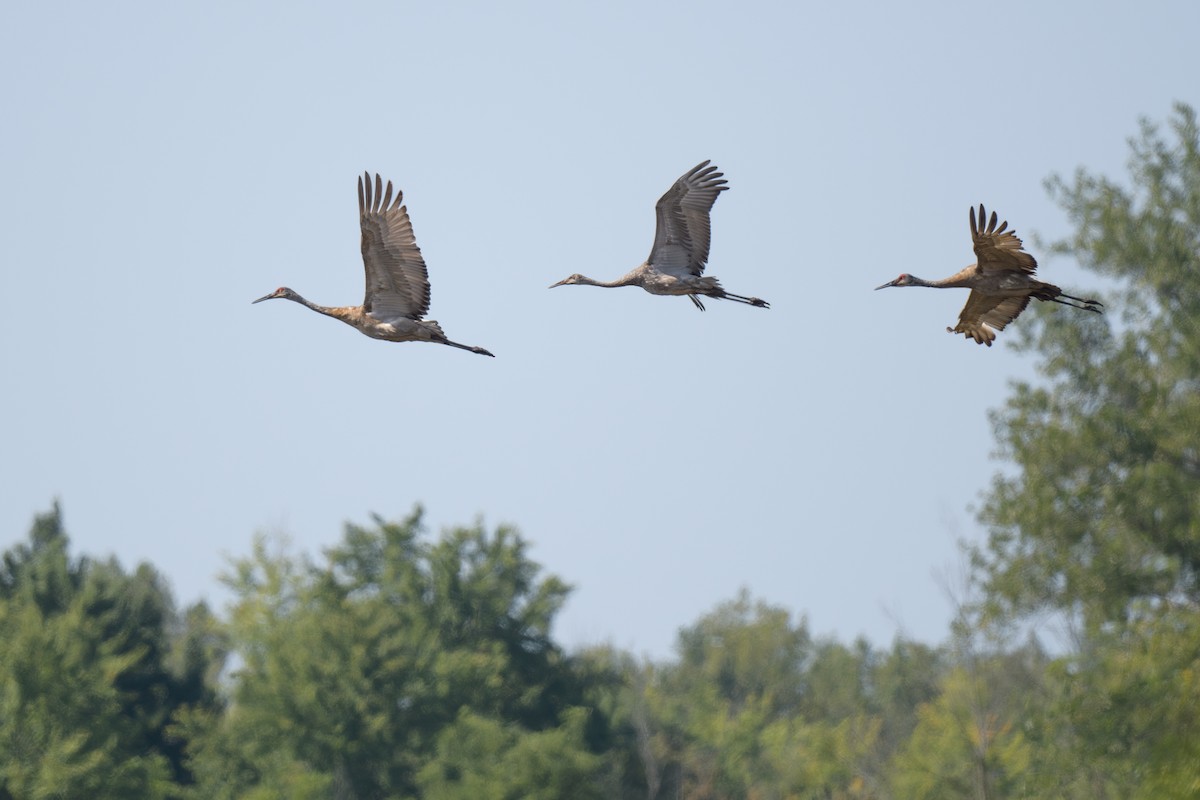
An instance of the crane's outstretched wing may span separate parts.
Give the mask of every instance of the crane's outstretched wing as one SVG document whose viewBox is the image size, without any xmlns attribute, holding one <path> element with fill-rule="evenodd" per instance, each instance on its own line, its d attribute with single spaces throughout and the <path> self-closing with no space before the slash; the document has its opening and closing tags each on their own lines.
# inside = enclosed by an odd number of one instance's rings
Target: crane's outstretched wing
<svg viewBox="0 0 1200 800">
<path fill-rule="evenodd" d="M 950 331 L 954 333 L 962 333 L 980 343 L 990 347 L 996 336 L 995 331 L 1001 330 L 1023 312 L 1030 302 L 1031 296 L 1021 296 L 1001 297 L 986 295 L 973 289 L 970 294 L 967 302 L 960 314 L 958 324 Z"/>
<path fill-rule="evenodd" d="M 679 178 L 656 204 L 657 225 L 653 248 L 647 261 L 659 271 L 679 275 L 700 276 L 703 272 L 710 250 L 710 211 L 720 192 L 728 189 L 722 173 L 706 160 Z"/>
<path fill-rule="evenodd" d="M 361 247 L 366 276 L 366 290 L 363 311 L 383 322 L 398 318 L 421 319 L 427 311 L 430 303 L 430 287 L 426 266 L 415 238 L 406 207 L 402 205 L 403 193 L 398 191 L 393 202 L 393 184 L 388 181 L 385 193 L 380 176 L 376 173 L 373 193 L 369 174 L 365 173 L 357 182 L 362 236 Z"/>
<path fill-rule="evenodd" d="M 982 203 L 979 208 L 979 220 L 977 224 L 974 207 L 970 208 L 970 222 L 974 249 L 980 271 L 1019 269 L 1031 274 L 1035 272 L 1037 263 L 1033 256 L 1023 250 L 1023 244 L 1014 231 L 1007 229 L 1007 221 L 1002 222 L 997 226 L 997 215 L 993 212 L 989 221 Z"/>
</svg>

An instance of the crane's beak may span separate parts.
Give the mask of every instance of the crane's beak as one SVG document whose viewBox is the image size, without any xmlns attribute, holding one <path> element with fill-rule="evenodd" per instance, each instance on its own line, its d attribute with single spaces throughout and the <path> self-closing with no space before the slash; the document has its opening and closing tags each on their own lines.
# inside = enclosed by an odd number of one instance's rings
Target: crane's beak
<svg viewBox="0 0 1200 800">
<path fill-rule="evenodd" d="M 265 296 L 259 298 L 251 302 L 253 305 L 268 299 L 272 299 L 277 296 L 274 292 Z"/>
<path fill-rule="evenodd" d="M 549 286 L 548 288 L 554 288 L 563 285 L 567 283 L 567 279 L 564 279 Z"/>
<path fill-rule="evenodd" d="M 896 285 L 896 281 L 894 280 L 884 284 L 875 288 L 875 290 L 879 290 L 885 288 L 891 287 Z"/>
</svg>

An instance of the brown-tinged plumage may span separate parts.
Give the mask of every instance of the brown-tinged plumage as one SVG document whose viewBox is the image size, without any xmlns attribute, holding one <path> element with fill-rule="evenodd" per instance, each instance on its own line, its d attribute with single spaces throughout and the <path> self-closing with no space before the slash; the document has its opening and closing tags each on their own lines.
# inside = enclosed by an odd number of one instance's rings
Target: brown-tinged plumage
<svg viewBox="0 0 1200 800">
<path fill-rule="evenodd" d="M 1088 300 L 1065 294 L 1060 287 L 1033 278 L 1038 264 L 1032 255 L 1024 251 L 1022 241 L 1005 221 L 998 224 L 995 211 L 988 220 L 984 207 L 981 203 L 977 222 L 974 208 L 970 208 L 970 225 L 977 262 L 942 280 L 928 281 L 906 274 L 875 289 L 897 286 L 923 286 L 936 288 L 963 287 L 972 289 L 967 302 L 960 314 L 958 324 L 946 331 L 956 334 L 960 333 L 980 344 L 992 345 L 998 331 L 1014 320 L 1028 305 L 1031 299 L 1054 302 L 1080 309 L 1100 313 L 1103 304 L 1095 300 Z M 979 226 L 986 221 L 986 227 Z"/>
<path fill-rule="evenodd" d="M 431 294 L 426 266 L 415 238 L 402 193 L 397 190 L 393 201 L 393 186 L 389 180 L 384 191 L 380 176 L 376 173 L 373 192 L 369 173 L 365 173 L 358 181 L 362 255 L 366 279 L 366 290 L 363 306 L 325 307 L 312 303 L 285 286 L 253 302 L 279 298 L 292 300 L 320 313 L 340 320 L 373 338 L 389 341 L 424 341 L 442 344 L 488 356 L 494 355 L 483 348 L 465 345 L 449 340 L 436 321 L 422 319 L 429 307 Z"/>
<path fill-rule="evenodd" d="M 649 293 L 661 295 L 687 295 L 698 309 L 705 310 L 699 295 L 767 308 L 770 304 L 758 298 L 741 296 L 726 292 L 715 277 L 702 276 L 710 250 L 710 212 L 720 192 L 728 189 L 722 173 L 706 160 L 679 178 L 656 204 L 657 227 L 651 254 L 640 266 L 615 281 L 598 281 L 576 273 L 548 288 L 566 285 L 588 285 L 606 287 L 639 286 Z"/>
</svg>

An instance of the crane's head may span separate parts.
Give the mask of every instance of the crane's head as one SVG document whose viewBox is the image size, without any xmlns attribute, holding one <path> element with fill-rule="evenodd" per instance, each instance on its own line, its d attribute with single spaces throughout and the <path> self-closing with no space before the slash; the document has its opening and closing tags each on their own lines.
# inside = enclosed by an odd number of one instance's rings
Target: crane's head
<svg viewBox="0 0 1200 800">
<path fill-rule="evenodd" d="M 273 292 L 257 299 L 251 303 L 254 304 L 270 299 L 286 298 L 287 299 L 296 300 L 299 296 L 294 291 L 287 287 L 280 287 Z"/>
<path fill-rule="evenodd" d="M 588 279 L 583 275 L 576 273 L 556 283 L 547 288 L 553 288 L 564 285 L 572 285 L 586 283 Z"/>
<path fill-rule="evenodd" d="M 894 280 L 877 287 L 876 290 L 895 286 L 900 287 L 916 285 L 920 285 L 920 280 L 906 273 L 902 273 Z"/>
</svg>

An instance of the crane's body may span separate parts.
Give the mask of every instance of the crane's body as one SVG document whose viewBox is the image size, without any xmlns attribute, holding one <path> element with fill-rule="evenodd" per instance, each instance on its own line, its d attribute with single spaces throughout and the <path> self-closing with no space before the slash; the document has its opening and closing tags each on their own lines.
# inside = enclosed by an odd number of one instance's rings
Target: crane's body
<svg viewBox="0 0 1200 800">
<path fill-rule="evenodd" d="M 686 294 L 697 308 L 705 310 L 699 296 L 730 300 L 768 309 L 769 304 L 761 299 L 733 294 L 723 289 L 715 277 L 703 275 L 710 248 L 710 211 L 720 193 L 728 189 L 722 173 L 708 161 L 704 161 L 678 179 L 656 204 L 657 227 L 652 251 L 646 261 L 625 275 L 613 281 L 599 281 L 577 273 L 550 286 L 583 285 L 606 287 L 637 286 L 652 294 L 677 296 Z"/>
<path fill-rule="evenodd" d="M 420 341 L 444 344 L 480 353 L 482 349 L 460 344 L 447 339 L 437 321 L 399 317 L 388 321 L 381 321 L 365 311 L 362 306 L 328 307 L 315 304 L 286 287 L 282 287 L 271 294 L 252 302 L 257 303 L 263 300 L 280 298 L 292 300 L 324 315 L 340 320 L 372 338 L 395 342 Z M 493 355 L 483 350 L 482 354 Z"/>
<path fill-rule="evenodd" d="M 420 341 L 442 344 L 488 356 L 494 355 L 483 348 L 463 344 L 449 340 L 436 321 L 422 319 L 430 304 L 430 287 L 425 263 L 416 242 L 401 192 L 396 192 L 394 200 L 392 183 L 388 182 L 384 192 L 381 177 L 376 173 L 373 192 L 369 173 L 358 180 L 362 256 L 366 275 L 366 291 L 363 306 L 325 307 L 311 302 L 289 288 L 283 287 L 252 302 L 256 303 L 271 299 L 287 299 L 350 325 L 369 337 L 392 342 Z"/>
<path fill-rule="evenodd" d="M 970 208 L 970 225 L 977 261 L 952 276 L 939 280 L 929 281 L 906 274 L 876 288 L 919 286 L 934 288 L 970 288 L 971 292 L 955 327 L 946 327 L 949 333 L 960 334 L 990 348 L 998 332 L 1023 312 L 1032 299 L 1055 302 L 1084 310 L 1101 313 L 1102 303 L 1065 294 L 1060 287 L 1034 278 L 1037 263 L 1033 256 L 1023 250 L 1023 244 L 1013 230 L 1007 230 L 1007 221 L 997 224 L 997 215 L 993 212 L 989 221 L 982 203 L 977 224 L 974 207 Z"/>
</svg>

